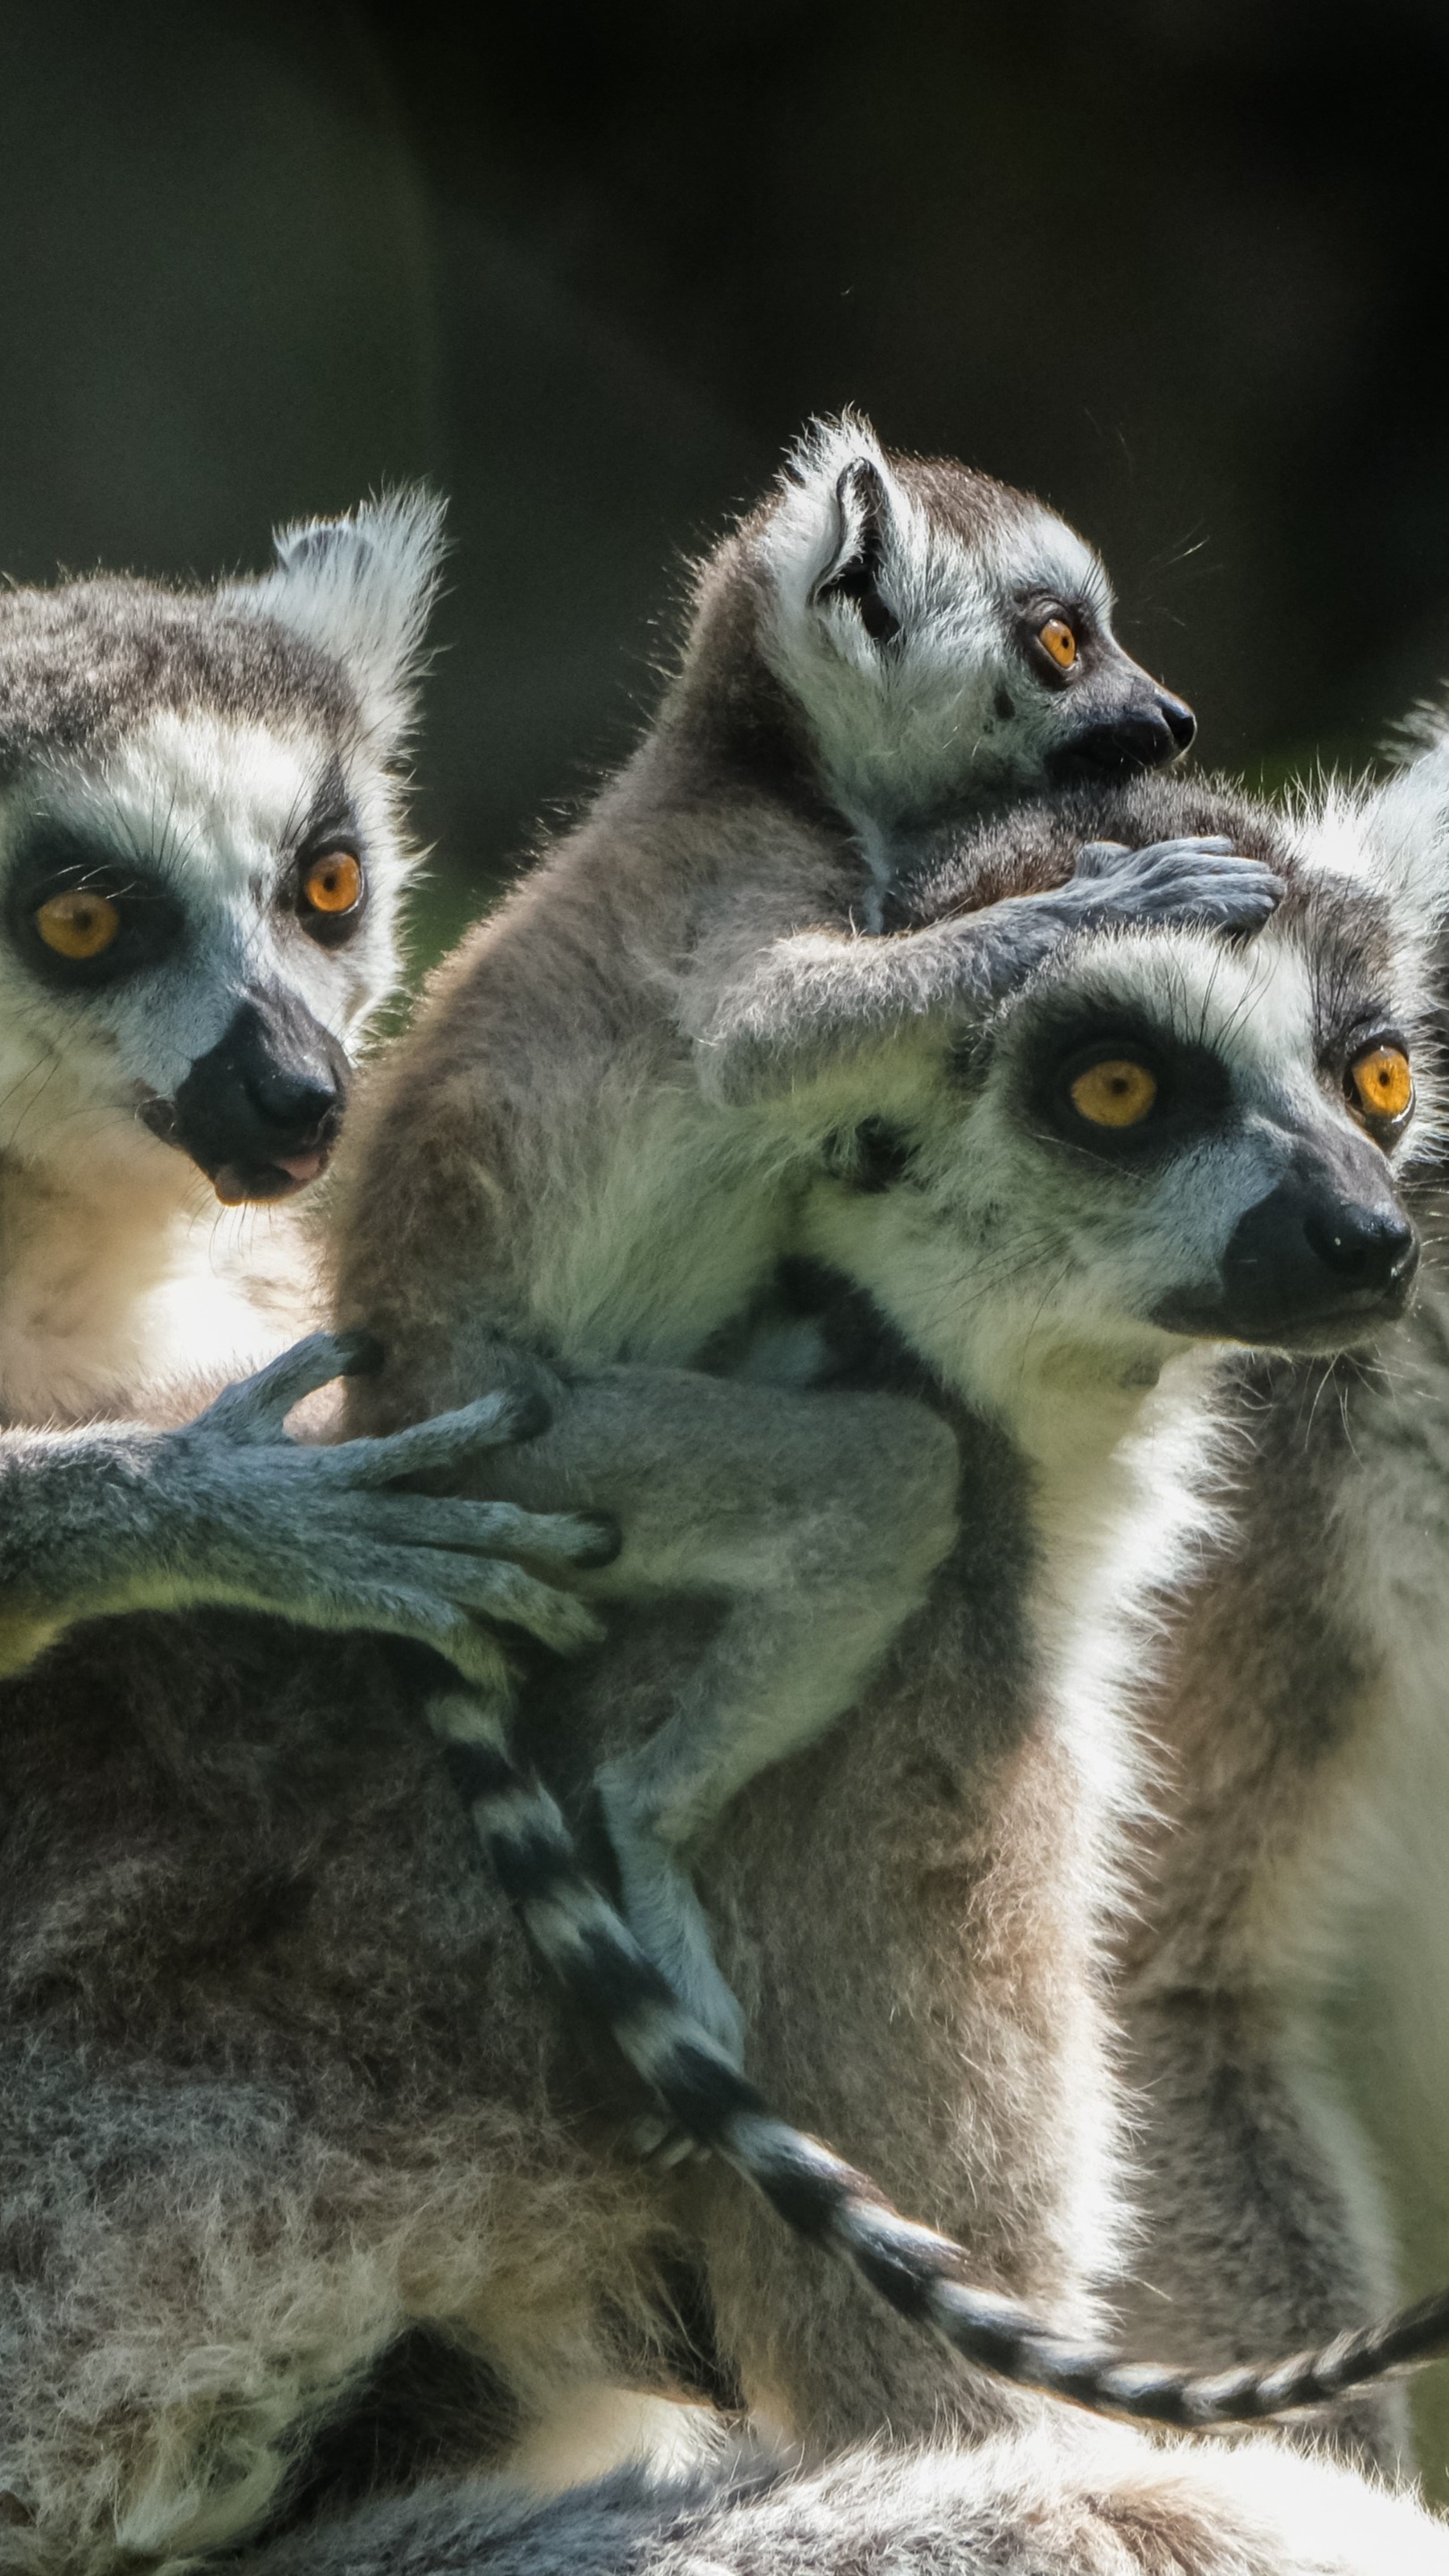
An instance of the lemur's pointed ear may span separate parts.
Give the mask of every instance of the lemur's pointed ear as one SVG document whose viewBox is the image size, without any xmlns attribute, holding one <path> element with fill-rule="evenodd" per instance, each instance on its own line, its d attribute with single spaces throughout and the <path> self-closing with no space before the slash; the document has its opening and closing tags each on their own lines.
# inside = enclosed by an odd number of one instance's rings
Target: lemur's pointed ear
<svg viewBox="0 0 1449 2576">
<path fill-rule="evenodd" d="M 849 413 L 838 421 L 814 422 L 786 462 L 780 500 L 765 544 L 783 595 L 809 610 L 849 607 L 872 642 L 883 645 L 900 632 L 902 622 L 892 574 L 905 540 L 908 504 L 868 421 Z"/>
<path fill-rule="evenodd" d="M 1441 935 L 1449 918 L 1449 713 L 1441 706 L 1422 706 L 1399 729 L 1393 748 L 1402 765 L 1370 794 L 1367 807 L 1368 838 L 1377 873 L 1417 917 L 1421 930 Z"/>
<path fill-rule="evenodd" d="M 275 534 L 276 566 L 270 573 L 227 594 L 230 603 L 276 619 L 336 657 L 353 681 L 369 732 L 386 744 L 401 738 L 411 720 L 424 634 L 438 585 L 443 546 L 443 504 L 436 496 L 417 488 L 365 503 L 345 518 L 292 525 Z"/>
<path fill-rule="evenodd" d="M 869 636 L 883 643 L 900 631 L 900 620 L 880 592 L 890 530 L 890 501 L 883 473 L 874 460 L 860 455 L 842 469 L 836 481 L 837 543 L 830 561 L 811 589 L 812 604 L 818 605 L 831 597 L 853 601 Z"/>
</svg>

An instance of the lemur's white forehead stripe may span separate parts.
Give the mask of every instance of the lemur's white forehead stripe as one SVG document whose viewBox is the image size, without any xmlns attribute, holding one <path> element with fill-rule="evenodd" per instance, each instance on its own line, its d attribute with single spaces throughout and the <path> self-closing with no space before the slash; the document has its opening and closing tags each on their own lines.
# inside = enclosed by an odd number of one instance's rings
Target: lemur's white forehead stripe
<svg viewBox="0 0 1449 2576">
<path fill-rule="evenodd" d="M 327 749 L 317 741 L 291 740 L 269 728 L 232 722 L 199 711 L 183 714 L 165 711 L 115 746 L 101 763 L 72 767 L 56 763 L 40 800 L 47 815 L 82 827 L 172 885 L 222 907 L 275 878 L 279 853 L 296 841 L 326 775 Z"/>
<path fill-rule="evenodd" d="M 1069 603 L 1085 601 L 1102 624 L 1109 622 L 1114 596 L 1100 556 L 1065 522 L 1041 504 L 1032 503 L 1018 527 L 1003 526 L 995 536 L 994 564 L 1003 587 L 1011 591 L 1038 589 Z"/>
<path fill-rule="evenodd" d="M 1318 1034 L 1316 986 L 1308 958 L 1296 938 L 1270 928 L 1245 945 L 1232 945 L 1211 933 L 1155 930 L 1112 934 L 1074 943 L 1057 974 L 1049 969 L 1031 990 L 1049 993 L 1055 983 L 1108 1016 L 1116 1010 L 1172 1039 L 1210 1049 L 1230 1066 L 1274 1080 L 1312 1071 Z"/>
</svg>

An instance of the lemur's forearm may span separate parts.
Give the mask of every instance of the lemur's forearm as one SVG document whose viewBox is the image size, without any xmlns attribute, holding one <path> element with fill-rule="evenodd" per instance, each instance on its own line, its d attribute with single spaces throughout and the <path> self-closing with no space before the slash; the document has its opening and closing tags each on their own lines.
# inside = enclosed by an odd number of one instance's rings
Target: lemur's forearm
<svg viewBox="0 0 1449 2576">
<path fill-rule="evenodd" d="M 1284 888 L 1268 867 L 1239 854 L 1221 837 L 1190 837 L 1133 850 L 1114 843 L 1088 843 L 1066 883 L 1036 894 L 1008 898 L 899 936 L 875 937 L 817 931 L 783 937 L 712 996 L 686 1028 L 695 1045 L 700 1080 L 708 1095 L 730 1106 L 771 1098 L 870 1048 L 911 1020 L 947 1017 L 964 1029 L 983 1018 L 1042 964 L 1060 941 L 1080 931 L 1183 927 L 1250 936 L 1275 908 Z"/>
<path fill-rule="evenodd" d="M 205 1540 L 205 1501 L 174 1442 L 137 1426 L 107 1426 L 75 1432 L 10 1431 L 0 1436 L 0 1674 L 19 1669 L 76 1619 L 128 1606 L 155 1606 L 162 1598 L 179 1597 L 181 1563 Z"/>
<path fill-rule="evenodd" d="M 876 1044 L 906 1022 L 951 1013 L 966 1022 L 985 1013 L 1044 958 L 1068 926 L 1060 907 L 1043 898 L 1012 898 L 958 921 L 894 937 L 810 932 L 782 939 L 762 957 L 754 974 L 717 997 L 710 1015 L 695 1034 L 701 1080 L 710 1095 L 733 1106 L 770 1096 Z"/>
</svg>

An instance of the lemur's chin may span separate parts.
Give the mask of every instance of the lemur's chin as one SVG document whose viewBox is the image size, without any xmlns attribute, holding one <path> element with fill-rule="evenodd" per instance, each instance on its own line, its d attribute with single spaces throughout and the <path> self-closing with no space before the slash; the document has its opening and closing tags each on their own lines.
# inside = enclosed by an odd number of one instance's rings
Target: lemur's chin
<svg viewBox="0 0 1449 2576">
<path fill-rule="evenodd" d="M 330 1157 L 324 1149 L 316 1149 L 306 1153 L 278 1158 L 277 1162 L 256 1170 L 226 1164 L 208 1176 L 222 1205 L 269 1204 L 295 1196 L 321 1176 Z"/>
<path fill-rule="evenodd" d="M 1156 1310 L 1152 1319 L 1164 1329 L 1197 1341 L 1214 1341 L 1301 1358 L 1329 1358 L 1369 1345 L 1383 1329 L 1400 1319 L 1410 1303 L 1410 1287 L 1407 1282 L 1373 1295 L 1366 1295 L 1296 1316 L 1285 1308 L 1248 1316 L 1215 1301 L 1165 1300 Z"/>
</svg>

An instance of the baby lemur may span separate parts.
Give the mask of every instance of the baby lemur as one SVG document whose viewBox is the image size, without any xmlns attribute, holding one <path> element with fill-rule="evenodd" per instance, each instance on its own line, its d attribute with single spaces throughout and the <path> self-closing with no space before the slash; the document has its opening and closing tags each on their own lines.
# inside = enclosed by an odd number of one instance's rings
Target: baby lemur
<svg viewBox="0 0 1449 2576">
<path fill-rule="evenodd" d="M 730 1395 L 698 1382 L 699 1440 L 739 1458 L 745 1485 L 687 1524 L 654 1478 L 643 1367 L 691 1367 L 767 1285 L 826 1134 L 888 1109 L 876 1040 L 905 1030 L 932 1057 L 947 1025 L 963 1036 L 1071 930 L 1111 921 L 1258 922 L 1275 899 L 1269 876 L 1207 845 L 1085 850 L 1070 880 L 893 938 L 870 937 L 895 874 L 908 873 L 994 796 L 1169 761 L 1192 737 L 1190 713 L 1129 661 L 1111 634 L 1109 589 L 1097 558 L 1042 505 L 955 465 L 887 456 L 863 421 L 846 418 L 807 437 L 774 493 L 701 568 L 682 663 L 639 750 L 577 828 L 442 971 L 422 1025 L 392 1053 L 362 1110 L 368 1128 L 336 1224 L 340 1313 L 378 1332 L 389 1354 L 383 1375 L 352 1389 L 352 1427 L 382 1431 L 519 1377 L 556 1400 L 560 1377 L 596 1373 L 571 1412 L 569 1493 L 616 1506 L 628 1537 L 613 1597 L 706 1590 L 729 1604 L 712 1644 L 657 1736 L 605 1770 L 599 1785 L 631 1923 L 696 2015 L 735 2048 L 739 2017 L 714 1965 L 682 1853 L 759 1765 L 806 1741 L 848 1703 L 950 1540 L 944 1480 L 913 1421 L 897 1436 L 877 1409 L 880 1473 L 851 1479 L 848 1511 L 787 1478 L 768 1510 L 749 1486 L 749 1443 L 781 1446 L 778 1395 Z M 558 1483 L 555 1452 L 520 1470 L 519 1498 Z M 685 1390 L 676 1375 L 662 1392 L 676 1425 Z M 889 1059 L 909 1079 L 909 1044 Z"/>
<path fill-rule="evenodd" d="M 501 1399 L 399 1446 L 324 1450 L 285 1439 L 283 1416 L 358 1355 L 323 1336 L 190 1421 L 236 1370 L 277 1356 L 317 1315 L 316 1257 L 289 1203 L 324 1170 L 340 1126 L 356 1040 L 397 979 L 396 916 L 410 866 L 396 770 L 440 547 L 438 508 L 415 496 L 282 535 L 271 575 L 196 593 L 105 577 L 0 596 L 0 1673 L 19 1671 L 73 1623 L 110 1612 L 226 1601 L 324 1627 L 382 1627 L 425 1639 L 487 1675 L 497 1651 L 470 1613 L 487 1608 L 562 1640 L 578 1633 L 579 1606 L 489 1553 L 520 1541 L 520 1520 L 390 1490 L 412 1469 L 465 1458 L 520 1425 Z M 597 1547 L 599 1532 L 564 1520 L 526 1532 L 541 1557 Z"/>
<path fill-rule="evenodd" d="M 1418 958 L 1387 897 L 1316 871 L 1312 819 L 1296 834 L 1239 801 L 1159 783 L 1020 817 L 982 837 L 917 897 L 919 922 L 1066 878 L 1083 839 L 1222 833 L 1289 883 L 1288 899 L 1251 948 L 1162 928 L 1068 941 L 960 1047 L 944 1027 L 930 1053 L 914 1029 L 880 1043 L 891 1149 L 818 1171 L 796 1209 L 796 1245 L 820 1267 L 822 1362 L 817 1414 L 816 1479 L 832 1466 L 833 1414 L 901 1389 L 951 1427 L 961 1455 L 961 1532 L 923 1607 L 835 1737 L 761 1773 L 720 1817 L 698 1867 L 724 1966 L 746 2005 L 753 2068 L 767 2101 L 845 2150 L 928 2225 L 951 2231 L 998 2304 L 969 2294 L 944 2249 L 839 2190 L 839 2169 L 749 2102 L 717 2051 L 682 2046 L 678 2013 L 559 1866 L 534 1802 L 499 1811 L 510 1784 L 472 1753 L 485 1830 L 514 1875 L 534 1932 L 579 1992 L 603 1997 L 623 2043 L 692 2123 L 773 2196 L 917 2310 L 909 2324 L 777 2224 L 720 2166 L 632 2179 L 704 2269 L 724 2369 L 744 2399 L 810 2448 L 953 2431 L 979 2447 L 951 2466 L 934 2530 L 1011 2567 L 1380 2568 L 1409 2546 L 1444 2564 L 1449 2539 L 1328 2469 L 1270 2450 L 1152 2457 L 1107 2429 L 1041 2422 L 1034 2401 L 946 2360 L 918 2331 L 931 2316 L 996 2326 L 992 2362 L 1131 2404 L 1231 2412 L 1332 2388 L 1348 2353 L 1184 2392 L 1178 2374 L 1107 2372 L 1080 2348 L 1097 2330 L 1096 2284 L 1121 2262 L 1120 2148 L 1097 1978 L 1102 1911 L 1116 1894 L 1136 1776 L 1110 1668 L 1068 1670 L 1061 1649 L 1088 1604 L 1118 1611 L 1140 1582 L 1144 1526 L 1160 1560 L 1191 1528 L 1175 1483 L 1200 1421 L 1192 1345 L 1234 1336 L 1327 1351 L 1406 1300 L 1417 1247 L 1393 1184 L 1400 1121 L 1382 1116 L 1373 1078 L 1388 1037 L 1412 1050 L 1422 1007 Z M 430 2237 L 429 2316 L 488 2361 L 525 2404 L 575 2402 L 589 2367 L 629 2368 L 629 2324 L 654 2298 L 644 2203 L 623 2203 L 607 2133 L 568 2087 L 568 2033 L 542 2046 L 538 1998 L 521 1998 L 503 1923 L 479 1885 L 481 1990 L 450 2048 L 457 1978 L 435 1997 L 435 2041 L 478 2172 L 477 2071 L 500 2121 L 484 2224 L 446 2273 Z M 646 1732 L 696 1643 L 690 1609 L 641 1615 L 534 1717 L 534 1746 L 565 1801 L 583 1789 L 594 1755 Z M 381 2520 L 399 2566 L 467 2564 L 468 2511 L 437 2500 L 430 2560 L 426 2500 Z M 684 1515 L 715 1480 L 708 1451 L 672 1450 L 660 1392 L 655 1457 Z M 497 2225 L 503 2179 L 536 2181 L 532 2242 Z M 421 1921 L 447 1903 L 427 1804 L 428 1869 L 412 1864 Z M 317 2544 L 316 2565 L 377 2564 L 364 2530 Z M 700 2537 L 750 2558 L 752 2526 L 722 2508 Z M 1019 2304 L 1051 2315 L 1074 2357 L 1030 2335 Z M 331 2124 L 357 2070 L 316 2097 Z M 810 2530 L 831 2564 L 826 2506 Z M 308 2565 L 305 2538 L 276 2563 Z"/>
</svg>

